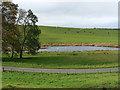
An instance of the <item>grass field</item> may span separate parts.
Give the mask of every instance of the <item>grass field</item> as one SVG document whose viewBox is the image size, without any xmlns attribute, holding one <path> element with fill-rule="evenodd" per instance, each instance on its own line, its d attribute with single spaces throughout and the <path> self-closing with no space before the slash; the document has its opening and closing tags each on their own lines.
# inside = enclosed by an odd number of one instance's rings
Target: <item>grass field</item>
<svg viewBox="0 0 120 90">
<path fill-rule="evenodd" d="M 52 70 L 52 68 L 56 69 L 54 68 L 61 69 L 70 69 L 74 68 L 74 69 L 91 68 L 103 68 L 114 67 L 118 67 L 118 51 L 112 50 L 114 51 L 92 51 L 76 52 L 44 52 L 38 53 L 38 54 L 34 56 L 32 55 L 24 54 L 24 58 L 22 59 L 17 58 L 11 59 L 4 56 L 3 55 L 3 60 L 2 65 L 4 66 L 19 67 L 36 68 L 43 68 L 43 69 L 47 68 L 47 69 L 51 68 Z"/>
<path fill-rule="evenodd" d="M 8 71 L 2 73 L 3 75 L 2 80 L 3 88 L 14 88 L 12 87 L 17 88 L 117 88 L 118 86 L 118 74 L 117 72 L 105 73 L 97 73 L 81 74 L 77 74 L 75 73 L 71 74 L 65 73 L 67 74 L 63 74 L 53 73 L 54 74 L 46 73 L 41 73 L 25 72 Z"/>
<path fill-rule="evenodd" d="M 117 88 L 118 86 L 118 72 L 104 73 L 87 73 L 79 74 L 73 73 L 74 74 L 63 73 L 65 74 L 59 73 L 61 74 L 55 73 L 44 73 L 26 72 L 10 71 L 6 71 L 2 73 L 3 75 L 2 80 L 3 88 Z M 34 56 L 33 55 L 29 55 L 25 52 L 23 56 L 24 58 L 23 59 L 17 58 L 18 57 L 12 59 L 3 54 L 2 66 L 21 67 L 31 68 L 52 69 L 86 69 L 91 68 L 89 69 L 96 68 L 105 68 L 118 67 L 118 51 L 113 50 L 111 51 L 94 51 L 74 52 L 41 52 Z M 64 28 L 58 27 L 60 28 L 52 27 L 48 27 L 40 26 L 41 31 L 40 40 L 41 43 L 92 43 L 118 43 L 118 30 L 112 30 L 92 29 L 86 29 L 68 28 Z"/>
<path fill-rule="evenodd" d="M 118 30 L 112 30 L 96 29 L 87 29 L 71 28 L 65 28 L 59 27 L 55 28 L 57 27 L 40 26 L 39 29 L 40 27 L 42 34 L 41 32 L 40 38 L 40 42 L 43 43 L 118 43 Z"/>
</svg>

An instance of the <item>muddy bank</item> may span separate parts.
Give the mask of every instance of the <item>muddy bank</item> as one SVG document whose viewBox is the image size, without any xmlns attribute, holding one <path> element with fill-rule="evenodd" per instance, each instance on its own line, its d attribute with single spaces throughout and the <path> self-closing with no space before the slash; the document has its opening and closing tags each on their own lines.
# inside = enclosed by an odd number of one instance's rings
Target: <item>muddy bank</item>
<svg viewBox="0 0 120 90">
<path fill-rule="evenodd" d="M 41 49 L 48 49 L 48 48 L 44 46 L 44 47 L 39 48 Z"/>
<path fill-rule="evenodd" d="M 41 45 L 42 47 L 51 46 L 91 46 L 104 47 L 120 47 L 120 44 L 114 44 L 112 43 L 113 44 L 109 43 L 111 44 L 107 43 L 78 43 L 74 44 L 70 43 L 51 43 L 53 44 L 46 43 L 42 43 Z"/>
</svg>

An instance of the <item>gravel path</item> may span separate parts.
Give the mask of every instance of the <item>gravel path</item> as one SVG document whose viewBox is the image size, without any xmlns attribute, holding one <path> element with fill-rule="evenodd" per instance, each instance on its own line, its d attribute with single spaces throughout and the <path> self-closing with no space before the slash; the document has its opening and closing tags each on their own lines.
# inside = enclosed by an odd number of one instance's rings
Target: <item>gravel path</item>
<svg viewBox="0 0 120 90">
<path fill-rule="evenodd" d="M 95 69 L 43 69 L 29 68 L 25 68 L 13 67 L 9 67 L 3 66 L 4 68 L 4 70 L 16 71 L 20 71 L 33 72 L 38 72 L 51 73 L 91 73 L 102 72 L 106 72 L 119 71 L 120 67 L 118 68 L 109 68 Z"/>
</svg>

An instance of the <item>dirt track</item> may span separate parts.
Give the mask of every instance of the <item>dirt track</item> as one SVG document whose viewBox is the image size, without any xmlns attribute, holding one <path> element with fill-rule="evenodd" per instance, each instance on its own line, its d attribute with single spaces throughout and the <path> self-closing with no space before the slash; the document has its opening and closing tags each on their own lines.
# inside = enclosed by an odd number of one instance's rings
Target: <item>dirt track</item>
<svg viewBox="0 0 120 90">
<path fill-rule="evenodd" d="M 120 66 L 118 70 L 118 68 L 109 68 L 95 69 L 41 69 L 29 68 L 25 68 L 13 67 L 9 67 L 3 66 L 4 68 L 4 70 L 16 71 L 20 71 L 31 72 L 38 72 L 51 73 L 95 73 L 102 72 L 106 72 L 119 71 L 120 68 Z"/>
</svg>

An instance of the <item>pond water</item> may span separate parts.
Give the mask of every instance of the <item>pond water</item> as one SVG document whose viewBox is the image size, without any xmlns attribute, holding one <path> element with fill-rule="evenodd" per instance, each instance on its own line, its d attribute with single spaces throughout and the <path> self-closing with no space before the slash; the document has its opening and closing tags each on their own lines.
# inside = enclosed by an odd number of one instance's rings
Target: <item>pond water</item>
<svg viewBox="0 0 120 90">
<path fill-rule="evenodd" d="M 66 52 L 79 51 L 88 51 L 101 50 L 118 50 L 119 49 L 120 51 L 120 48 L 108 47 L 102 47 L 88 46 L 55 46 L 53 47 L 47 47 L 47 49 L 39 49 L 38 52 L 56 52 L 54 51 L 59 52 Z"/>
</svg>

